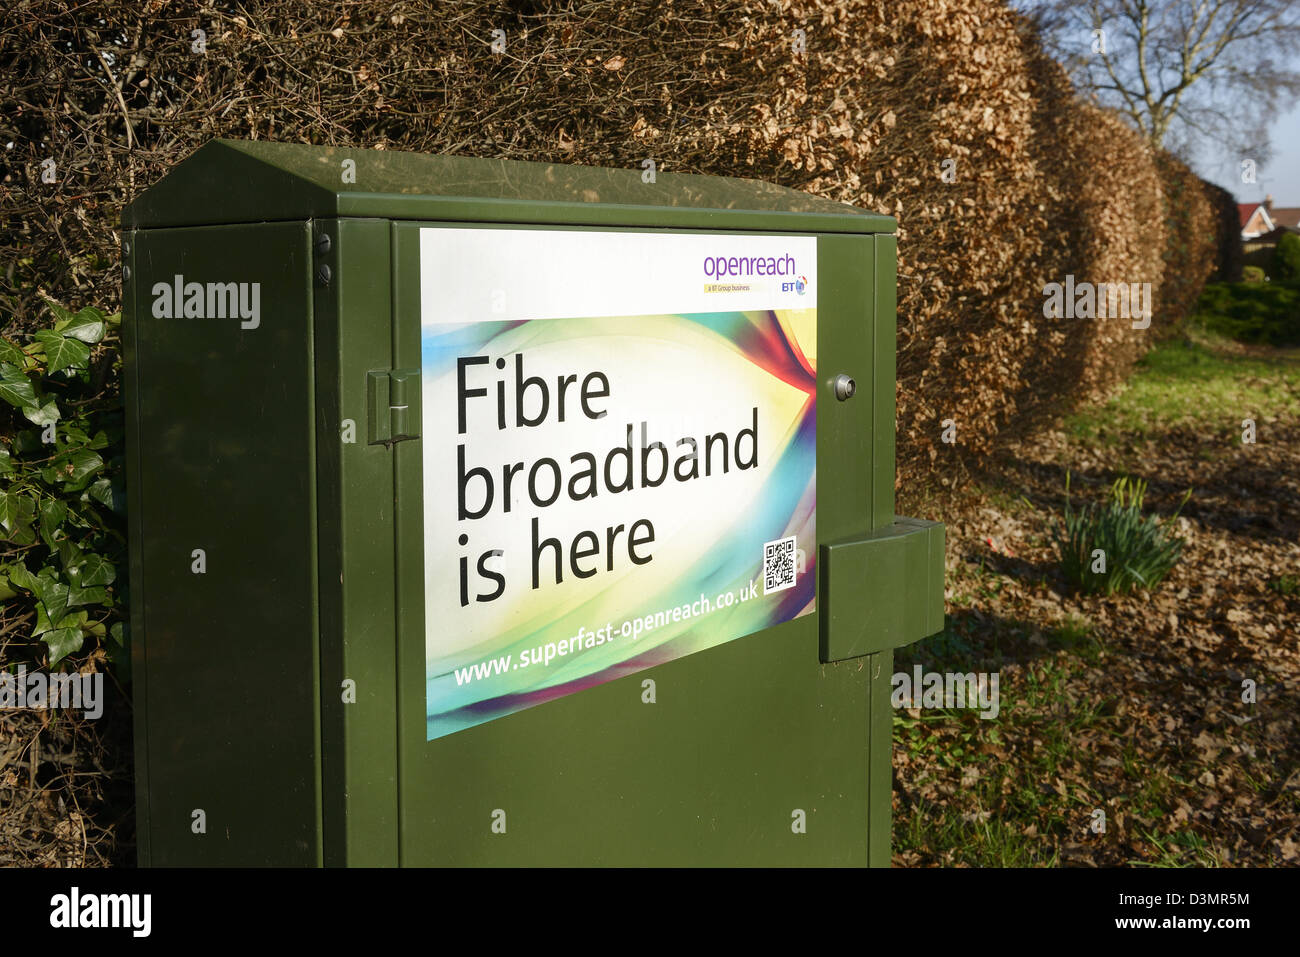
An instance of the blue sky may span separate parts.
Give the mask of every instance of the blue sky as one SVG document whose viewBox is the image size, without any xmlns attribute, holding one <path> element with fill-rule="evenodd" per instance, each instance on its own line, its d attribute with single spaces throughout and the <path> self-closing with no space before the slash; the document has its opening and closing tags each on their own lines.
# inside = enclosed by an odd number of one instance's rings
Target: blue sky
<svg viewBox="0 0 1300 957">
<path fill-rule="evenodd" d="M 1300 103 L 1295 103 L 1278 114 L 1270 128 L 1271 156 L 1267 164 L 1257 163 L 1256 183 L 1249 184 L 1241 182 L 1241 156 L 1226 156 L 1204 143 L 1191 144 L 1196 154 L 1188 160 L 1198 175 L 1227 189 L 1242 203 L 1259 202 L 1271 193 L 1275 207 L 1300 207 Z M 1010 0 L 1010 6 L 1024 10 L 1032 10 L 1044 0 Z M 1293 70 L 1300 71 L 1300 51 L 1297 51 L 1290 65 Z"/>
<path fill-rule="evenodd" d="M 1240 167 L 1232 168 L 1197 170 L 1207 179 L 1231 191 L 1240 203 L 1259 202 L 1268 194 L 1272 194 L 1274 206 L 1289 207 L 1300 207 L 1300 102 L 1292 105 L 1290 112 L 1277 118 L 1271 128 L 1273 157 L 1267 166 L 1262 166 L 1256 171 L 1257 183 L 1252 185 L 1240 182 Z"/>
</svg>

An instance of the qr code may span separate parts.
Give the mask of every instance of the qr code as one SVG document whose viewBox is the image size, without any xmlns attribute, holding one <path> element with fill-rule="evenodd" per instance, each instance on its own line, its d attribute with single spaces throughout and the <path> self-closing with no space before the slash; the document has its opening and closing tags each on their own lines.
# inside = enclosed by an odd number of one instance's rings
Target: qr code
<svg viewBox="0 0 1300 957">
<path fill-rule="evenodd" d="M 791 537 L 766 543 L 763 550 L 763 564 L 764 594 L 768 594 L 795 586 L 796 580 L 796 537 Z"/>
</svg>

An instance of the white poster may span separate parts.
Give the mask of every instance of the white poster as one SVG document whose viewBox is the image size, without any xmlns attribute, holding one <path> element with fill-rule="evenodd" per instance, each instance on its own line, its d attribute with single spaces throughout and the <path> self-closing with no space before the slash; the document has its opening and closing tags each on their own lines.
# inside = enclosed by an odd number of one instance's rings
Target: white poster
<svg viewBox="0 0 1300 957">
<path fill-rule="evenodd" d="M 439 737 L 789 620 L 812 611 L 815 576 L 816 241 L 813 237 L 452 227 L 421 229 L 422 372 L 425 560 L 427 737 Z"/>
</svg>

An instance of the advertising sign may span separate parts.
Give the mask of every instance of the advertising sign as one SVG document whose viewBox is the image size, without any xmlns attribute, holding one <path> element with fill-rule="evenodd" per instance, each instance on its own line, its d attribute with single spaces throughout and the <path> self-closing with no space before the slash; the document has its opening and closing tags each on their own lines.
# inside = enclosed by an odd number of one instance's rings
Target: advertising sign
<svg viewBox="0 0 1300 957">
<path fill-rule="evenodd" d="M 436 738 L 745 636 L 813 611 L 815 579 L 816 239 L 796 236 L 436 227 L 420 230 L 427 739 Z"/>
</svg>

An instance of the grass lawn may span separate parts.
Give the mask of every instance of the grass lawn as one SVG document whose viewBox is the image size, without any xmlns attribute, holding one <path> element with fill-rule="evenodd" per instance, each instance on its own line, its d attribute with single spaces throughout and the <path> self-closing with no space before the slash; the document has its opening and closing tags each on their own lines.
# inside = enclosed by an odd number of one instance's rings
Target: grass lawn
<svg viewBox="0 0 1300 957">
<path fill-rule="evenodd" d="M 1066 422 L 1069 435 L 1081 440 L 1099 439 L 1113 443 L 1136 435 L 1147 436 L 1175 427 L 1189 426 L 1217 431 L 1232 430 L 1232 421 L 1224 415 L 1225 410 L 1238 410 L 1236 430 L 1240 432 L 1240 420 L 1249 417 L 1269 421 L 1281 418 L 1300 420 L 1300 349 L 1278 350 L 1245 347 L 1202 332 L 1188 339 L 1162 343 L 1144 357 L 1124 390 L 1104 406 L 1080 411 Z"/>
<path fill-rule="evenodd" d="M 948 525 L 947 618 L 945 632 L 897 652 L 894 671 L 997 671 L 1001 712 L 987 721 L 971 710 L 899 710 L 895 712 L 894 851 L 898 866 L 1202 866 L 1300 863 L 1300 546 L 1300 352 L 1241 346 L 1198 333 L 1192 340 L 1161 344 L 1145 358 L 1125 389 L 1107 404 L 1083 410 L 1055 429 L 1005 451 L 972 488 L 940 500 L 900 501 L 899 512 L 942 518 Z M 1153 592 L 1111 597 L 1072 594 L 1062 577 L 1049 533 L 1060 514 L 1067 470 L 1075 500 L 1098 498 L 1120 474 L 1144 478 L 1151 484 L 1146 510 L 1170 516 L 1189 487 L 1194 494 L 1174 526 L 1187 543 L 1181 563 Z M 1256 421 L 1257 443 L 1242 444 L 1242 419 Z"/>
</svg>

